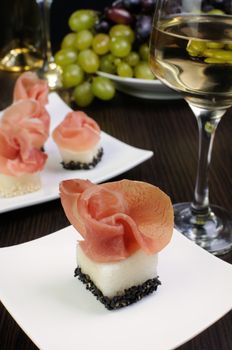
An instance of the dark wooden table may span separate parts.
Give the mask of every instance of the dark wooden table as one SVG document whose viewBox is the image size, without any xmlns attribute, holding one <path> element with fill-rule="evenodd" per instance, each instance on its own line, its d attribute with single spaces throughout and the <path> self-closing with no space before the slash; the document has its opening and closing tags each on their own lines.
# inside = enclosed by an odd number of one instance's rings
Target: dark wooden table
<svg viewBox="0 0 232 350">
<path fill-rule="evenodd" d="M 135 98 L 119 93 L 113 101 L 107 102 L 95 101 L 90 107 L 86 109 L 90 116 L 94 117 L 104 131 L 133 146 L 154 150 L 154 155 L 151 159 L 114 179 L 119 180 L 125 178 L 133 180 L 140 180 L 149 182 L 158 186 L 170 196 L 173 202 L 190 201 L 193 193 L 197 161 L 197 127 L 196 122 L 188 106 L 183 100 L 171 101 L 154 101 Z M 65 216 L 59 199 L 43 204 L 17 210 L 0 215 L 0 247 L 10 246 L 31 240 L 48 234 L 65 227 L 69 224 Z M 232 213 L 232 198 L 231 194 L 232 182 L 232 145 L 231 141 L 232 129 L 232 109 L 224 117 L 219 125 L 216 136 L 212 159 L 210 177 L 210 201 L 227 208 Z M 177 349 L 181 350 L 232 350 L 232 311 L 202 333 Z M 0 305 L 0 350 L 33 350 L 38 349 L 23 332 L 2 305 Z M 6 107 L 11 100 L 13 81 L 8 74 L 1 74 L 0 79 L 0 109 Z M 232 253 L 222 257 L 232 264 Z M 17 274 L 17 265 L 15 270 Z"/>
</svg>

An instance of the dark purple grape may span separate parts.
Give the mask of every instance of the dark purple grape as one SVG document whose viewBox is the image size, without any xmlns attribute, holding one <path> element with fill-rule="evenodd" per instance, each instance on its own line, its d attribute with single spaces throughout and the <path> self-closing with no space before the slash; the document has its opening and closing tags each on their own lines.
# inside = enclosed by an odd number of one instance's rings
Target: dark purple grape
<svg viewBox="0 0 232 350">
<path fill-rule="evenodd" d="M 202 7 L 202 11 L 204 12 L 208 12 L 214 9 L 214 7 L 213 6 L 209 4 L 204 4 L 203 2 Z"/>
<path fill-rule="evenodd" d="M 151 32 L 152 26 L 152 17 L 147 15 L 141 15 L 137 17 L 137 20 L 135 26 L 135 31 L 136 37 L 139 42 L 145 42 L 149 37 Z"/>
<path fill-rule="evenodd" d="M 156 0 L 141 0 L 141 3 L 143 12 L 152 14 L 154 11 L 156 3 Z"/>
<path fill-rule="evenodd" d="M 138 13 L 141 9 L 141 0 L 123 0 L 123 5 L 125 9 L 126 9 L 131 13 Z"/>
<path fill-rule="evenodd" d="M 107 18 L 115 23 L 120 24 L 131 24 L 133 21 L 133 16 L 127 10 L 119 8 L 108 8 L 106 9 L 105 10 L 105 14 Z"/>
<path fill-rule="evenodd" d="M 111 6 L 115 8 L 123 8 L 124 7 L 123 2 L 123 0 L 117 0 L 113 2 Z"/>
<path fill-rule="evenodd" d="M 204 12 L 208 12 L 212 10 L 217 9 L 221 10 L 228 14 L 231 14 L 232 10 L 232 8 L 231 1 L 221 0 L 203 0 L 202 5 L 202 9 Z"/>
<path fill-rule="evenodd" d="M 108 33 L 110 29 L 111 25 L 110 22 L 105 19 L 101 19 L 95 24 L 95 28 L 94 26 L 96 32 L 99 33 Z"/>
<path fill-rule="evenodd" d="M 214 9 L 219 9 L 223 11 L 224 11 L 224 6 L 225 4 L 224 0 L 211 0 L 211 2 L 210 2 Z"/>
<path fill-rule="evenodd" d="M 165 6 L 165 11 L 166 15 L 172 14 L 176 13 L 176 14 L 181 12 L 182 10 L 182 0 L 176 0 L 172 1 L 168 1 L 166 7 Z"/>
</svg>

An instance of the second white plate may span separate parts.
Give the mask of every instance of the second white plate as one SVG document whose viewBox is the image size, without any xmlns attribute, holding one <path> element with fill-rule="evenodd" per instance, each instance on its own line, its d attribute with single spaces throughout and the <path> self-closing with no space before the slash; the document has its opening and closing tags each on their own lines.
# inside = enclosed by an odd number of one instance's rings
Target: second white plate
<svg viewBox="0 0 232 350">
<path fill-rule="evenodd" d="M 60 155 L 56 146 L 51 137 L 49 139 L 45 145 L 45 149 L 48 154 L 48 160 L 44 169 L 41 174 L 42 183 L 42 187 L 39 191 L 24 195 L 10 198 L 0 198 L 0 213 L 48 201 L 59 197 L 59 184 L 61 180 L 75 178 L 88 179 L 95 183 L 103 182 L 120 174 L 134 167 L 153 156 L 153 152 L 133 147 L 127 144 L 122 142 L 106 133 L 102 132 L 102 145 L 104 150 L 104 154 L 102 160 L 94 169 L 88 170 L 67 170 L 62 168 Z M 51 130 L 53 130 L 56 125 L 62 121 L 67 112 L 71 110 L 56 93 L 51 93 L 49 96 L 49 104 L 46 106 L 51 116 Z"/>
</svg>

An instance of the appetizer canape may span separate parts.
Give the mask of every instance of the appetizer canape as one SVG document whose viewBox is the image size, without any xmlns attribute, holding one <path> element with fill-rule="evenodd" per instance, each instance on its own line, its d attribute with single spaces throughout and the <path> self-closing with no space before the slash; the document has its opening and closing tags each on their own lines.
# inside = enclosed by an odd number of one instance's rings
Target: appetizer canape
<svg viewBox="0 0 232 350">
<path fill-rule="evenodd" d="M 28 137 L 30 141 L 33 146 L 39 149 L 43 148 L 45 143 L 49 136 L 50 121 L 50 117 L 44 106 L 37 101 L 32 99 L 24 99 L 26 100 L 21 100 L 14 103 L 4 110 L 2 117 L 0 121 L 0 126 L 7 126 L 13 130 L 20 130 L 20 129 L 28 131 Z"/>
<path fill-rule="evenodd" d="M 174 220 L 172 204 L 168 196 L 158 188 L 150 184 L 143 182 L 126 180 L 96 185 L 87 180 L 63 180 L 60 185 L 61 202 L 67 217 L 71 223 L 84 238 L 77 243 L 77 266 L 75 274 L 107 309 L 117 309 L 129 305 L 154 292 L 160 283 L 157 272 L 158 253 L 168 244 L 172 237 Z"/>
<path fill-rule="evenodd" d="M 62 160 L 62 164 L 64 168 L 73 170 L 78 169 L 90 169 L 96 166 L 101 160 L 103 153 L 103 149 L 101 145 L 101 141 L 100 128 L 94 120 L 81 111 L 74 111 L 67 114 L 64 119 L 54 130 L 52 134 L 54 141 L 58 147 Z"/>
<path fill-rule="evenodd" d="M 33 99 L 37 101 L 43 105 L 46 105 L 48 102 L 48 95 L 49 89 L 48 84 L 46 80 L 39 79 L 35 72 L 25 72 L 20 75 L 15 84 L 13 92 L 13 100 L 14 102 L 19 100 L 26 99 Z"/>
<path fill-rule="evenodd" d="M 41 186 L 40 176 L 40 172 L 44 167 L 47 157 L 45 153 L 32 146 L 28 137 L 28 132 L 22 129 L 20 130 L 13 130 L 9 127 L 0 127 L 0 196 L 7 197 L 11 197 L 21 195 L 39 190 Z"/>
</svg>

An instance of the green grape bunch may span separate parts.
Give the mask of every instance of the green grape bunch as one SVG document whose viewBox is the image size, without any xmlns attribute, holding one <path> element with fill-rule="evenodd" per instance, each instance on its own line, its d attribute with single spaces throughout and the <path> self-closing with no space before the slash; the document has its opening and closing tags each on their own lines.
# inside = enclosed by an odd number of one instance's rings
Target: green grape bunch
<svg viewBox="0 0 232 350">
<path fill-rule="evenodd" d="M 144 79 L 155 79 L 152 74 L 148 65 L 148 42 L 141 43 L 135 50 L 135 33 L 133 29 L 129 24 L 119 23 L 114 23 L 106 30 L 99 29 L 100 15 L 96 11 L 88 9 L 81 9 L 72 13 L 68 21 L 68 24 L 71 31 L 63 38 L 60 49 L 55 55 L 55 62 L 62 68 L 62 81 L 64 89 L 70 89 L 73 101 L 80 107 L 86 107 L 96 98 L 106 101 L 112 99 L 115 95 L 115 88 L 113 82 L 107 78 L 98 76 L 96 72 L 100 71 L 112 74 L 116 74 L 122 77 Z"/>
</svg>

